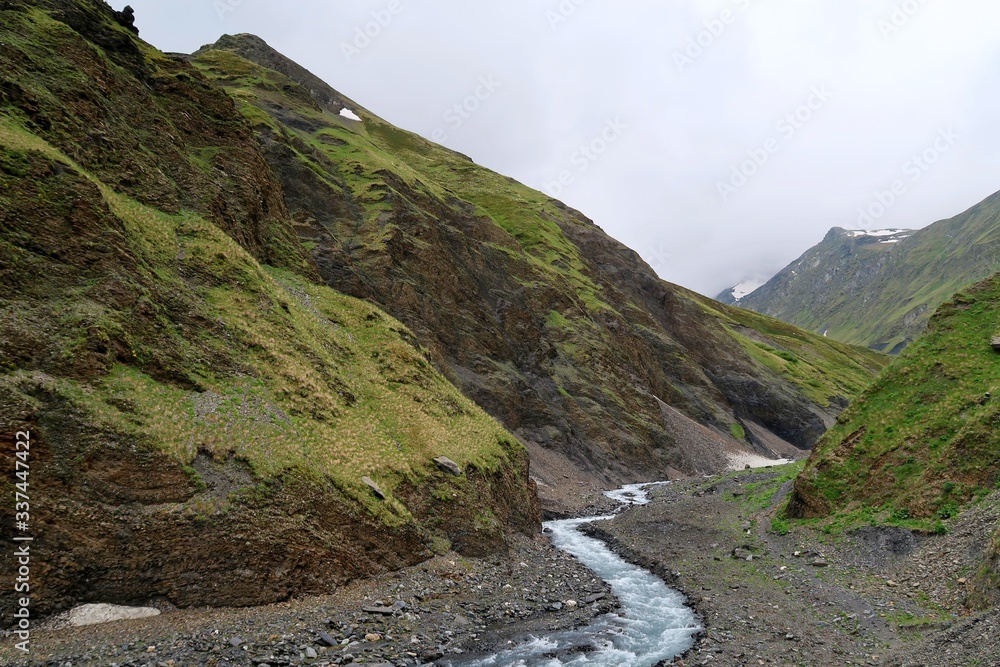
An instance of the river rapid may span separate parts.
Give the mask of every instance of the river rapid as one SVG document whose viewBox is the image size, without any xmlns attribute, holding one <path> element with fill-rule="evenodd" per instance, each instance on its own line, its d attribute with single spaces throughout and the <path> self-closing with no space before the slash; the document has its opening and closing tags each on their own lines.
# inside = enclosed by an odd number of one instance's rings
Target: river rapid
<svg viewBox="0 0 1000 667">
<path fill-rule="evenodd" d="M 537 637 L 497 654 L 467 662 L 454 662 L 452 667 L 557 667 L 565 665 L 585 665 L 599 667 L 648 667 L 682 654 L 693 645 L 693 637 L 700 629 L 694 612 L 685 605 L 684 597 L 651 573 L 628 563 L 614 553 L 601 541 L 584 535 L 578 528 L 588 523 L 612 519 L 613 515 L 545 522 L 553 544 L 578 559 L 598 576 L 609 583 L 622 605 L 619 613 L 600 616 L 584 628 Z M 626 506 L 647 504 L 649 484 L 637 484 L 605 493 Z"/>
</svg>

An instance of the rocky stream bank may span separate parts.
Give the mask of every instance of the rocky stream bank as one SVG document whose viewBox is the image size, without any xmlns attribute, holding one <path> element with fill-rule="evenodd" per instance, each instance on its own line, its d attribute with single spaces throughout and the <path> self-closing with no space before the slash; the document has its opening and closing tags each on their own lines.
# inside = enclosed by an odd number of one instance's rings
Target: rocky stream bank
<svg viewBox="0 0 1000 667">
<path fill-rule="evenodd" d="M 686 595 L 705 628 L 694 648 L 673 664 L 723 667 L 865 665 L 893 667 L 938 667 L 1000 664 L 1000 626 L 997 611 L 975 612 L 969 608 L 966 588 L 1000 516 L 997 497 L 989 497 L 951 522 L 945 535 L 924 537 L 899 528 L 871 527 L 836 534 L 799 526 L 782 536 L 770 524 L 789 487 L 790 470 L 777 466 L 711 479 L 692 479 L 652 488 L 650 505 L 629 508 L 613 520 L 591 525 L 588 533 L 602 538 L 625 559 L 649 569 Z M 55 667 L 94 665 L 118 667 L 260 666 L 365 664 L 397 667 L 442 664 L 468 655 L 501 650 L 533 636 L 581 627 L 619 606 L 608 585 L 541 537 L 517 541 L 507 557 L 480 560 L 445 554 L 418 566 L 338 589 L 332 595 L 255 608 L 168 610 L 158 617 L 79 628 L 49 627 L 36 633 L 28 661 L 12 653 L 8 642 L 0 652 L 0 664 Z M 607 513 L 616 503 L 597 495 L 587 514 Z"/>
</svg>

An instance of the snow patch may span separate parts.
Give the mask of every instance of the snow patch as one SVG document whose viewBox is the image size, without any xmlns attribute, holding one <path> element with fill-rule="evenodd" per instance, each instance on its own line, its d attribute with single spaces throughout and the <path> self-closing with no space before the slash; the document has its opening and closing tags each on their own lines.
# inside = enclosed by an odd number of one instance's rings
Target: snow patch
<svg viewBox="0 0 1000 667">
<path fill-rule="evenodd" d="M 746 280 L 732 287 L 730 291 L 734 299 L 738 301 L 742 299 L 766 284 L 762 281 L 756 280 Z"/>
<path fill-rule="evenodd" d="M 49 623 L 55 627 L 76 627 L 100 624 L 116 621 L 147 618 L 160 615 L 161 611 L 155 608 L 130 607 L 108 604 L 86 604 L 74 608 L 52 619 Z"/>
<path fill-rule="evenodd" d="M 900 236 L 900 238 L 907 238 L 912 235 L 912 230 L 902 229 L 886 229 L 882 230 L 849 230 L 845 233 L 851 238 L 866 237 L 874 237 L 879 238 L 895 236 L 906 234 L 906 236 Z"/>
<path fill-rule="evenodd" d="M 349 109 L 343 108 L 340 112 L 340 116 L 348 119 L 354 121 L 361 122 L 362 120 L 355 112 Z"/>
<path fill-rule="evenodd" d="M 760 455 L 748 453 L 728 453 L 727 456 L 730 463 L 729 470 L 743 470 L 748 466 L 751 468 L 761 468 L 791 463 L 791 459 L 769 459 Z"/>
</svg>

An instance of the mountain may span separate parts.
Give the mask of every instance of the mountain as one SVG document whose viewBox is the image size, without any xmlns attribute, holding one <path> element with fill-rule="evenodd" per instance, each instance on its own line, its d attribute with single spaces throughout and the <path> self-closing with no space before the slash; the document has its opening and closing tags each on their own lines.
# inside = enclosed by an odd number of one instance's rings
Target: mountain
<svg viewBox="0 0 1000 667">
<path fill-rule="evenodd" d="M 929 322 L 929 332 L 912 344 L 838 420 L 838 424 L 819 442 L 796 482 L 788 511 L 792 517 L 813 518 L 837 515 L 856 521 L 886 522 L 928 532 L 940 532 L 948 528 L 941 521 L 955 516 L 962 507 L 997 490 L 1000 479 L 1000 329 L 1000 273 L 960 293 L 938 308 Z M 1000 534 L 998 530 L 976 581 L 980 595 L 997 601 L 1000 597 L 996 582 L 1000 576 Z"/>
<path fill-rule="evenodd" d="M 740 282 L 717 295 L 715 300 L 728 305 L 738 305 L 741 300 L 765 284 L 758 280 L 749 279 Z"/>
<path fill-rule="evenodd" d="M 29 432 L 34 611 L 41 615 L 87 601 L 141 603 L 157 598 L 179 606 L 259 604 L 311 592 L 427 558 L 450 547 L 471 556 L 502 552 L 511 534 L 538 532 L 540 511 L 534 477 L 549 511 L 580 508 L 580 483 L 602 486 L 726 468 L 731 453 L 796 454 L 811 446 L 883 364 L 882 356 L 798 330 L 776 320 L 719 304 L 660 280 L 642 260 L 575 210 L 378 118 L 250 35 L 229 36 L 191 56 L 162 53 L 138 38 L 130 14 L 116 12 L 99 0 L 5 0 L 0 6 L 0 436 L 3 489 L 12 497 L 18 432 Z M 0 518 L 4 540 L 16 529 L 9 504 Z"/>
<path fill-rule="evenodd" d="M 408 326 L 445 375 L 528 445 L 543 498 L 550 510 L 566 506 L 564 475 L 594 479 L 601 485 L 719 468 L 726 459 L 687 446 L 674 422 L 709 427 L 716 447 L 756 447 L 763 451 L 809 448 L 847 399 L 866 383 L 881 359 L 757 318 L 745 326 L 747 318 L 663 281 L 633 251 L 614 240 L 579 212 L 472 162 L 468 158 L 392 126 L 282 56 L 256 36 L 228 36 L 194 54 L 193 64 L 231 94 L 258 135 L 269 163 L 285 186 L 286 201 L 304 245 L 310 248 L 325 282 L 339 291 L 377 303 Z M 344 109 L 358 115 L 363 121 L 345 120 Z M 732 433 L 748 433 L 734 442 Z"/>
<path fill-rule="evenodd" d="M 919 230 L 850 231 L 834 227 L 822 241 L 758 289 L 738 300 L 738 305 L 840 340 L 896 355 L 922 333 L 931 314 L 954 293 L 1000 270 L 1000 193 L 996 193 L 960 215 Z"/>
<path fill-rule="evenodd" d="M 321 286 L 317 267 L 297 237 L 282 190 L 253 133 L 228 95 L 184 61 L 166 56 L 142 42 L 102 2 L 54 2 L 0 4 L 0 450 L 3 456 L 3 541 L 13 544 L 15 491 L 30 497 L 30 534 L 32 614 L 44 615 L 86 601 L 138 603 L 159 599 L 181 606 L 261 604 L 334 587 L 348 580 L 419 562 L 450 546 L 471 555 L 502 551 L 509 534 L 538 532 L 540 512 L 523 445 L 436 371 L 410 331 L 377 307 Z M 433 462 L 438 456 L 451 458 L 464 472 L 456 478 Z M 0 609 L 7 623 L 16 596 L 3 596 Z M 13 577 L 14 559 L 4 558 L 3 575 Z M 16 441 L 29 431 L 28 450 Z M 381 500 L 364 480 L 380 486 Z"/>
</svg>

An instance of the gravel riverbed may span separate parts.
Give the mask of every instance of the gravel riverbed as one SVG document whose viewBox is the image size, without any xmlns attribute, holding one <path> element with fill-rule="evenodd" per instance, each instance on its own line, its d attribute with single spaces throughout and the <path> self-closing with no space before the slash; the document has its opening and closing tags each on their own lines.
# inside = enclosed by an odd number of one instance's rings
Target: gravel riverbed
<svg viewBox="0 0 1000 667">
<path fill-rule="evenodd" d="M 589 533 L 602 538 L 627 560 L 651 570 L 686 596 L 705 628 L 693 649 L 673 664 L 723 667 L 869 665 L 892 667 L 958 667 L 1000 665 L 1000 612 L 974 612 L 966 607 L 966 586 L 1000 517 L 1000 497 L 992 496 L 951 522 L 946 536 L 919 536 L 899 528 L 871 527 L 835 536 L 802 527 L 780 536 L 769 529 L 776 508 L 790 488 L 780 467 L 713 479 L 692 479 L 650 489 L 651 504 L 627 509 L 613 520 L 592 524 Z M 198 667 L 367 664 L 397 667 L 438 664 L 474 654 L 490 653 L 547 633 L 583 627 L 595 617 L 619 609 L 609 586 L 571 557 L 553 548 L 542 534 L 536 539 L 517 539 L 506 556 L 475 560 L 448 553 L 418 566 L 332 591 L 331 595 L 248 609 L 166 610 L 158 617 L 86 627 L 37 629 L 29 658 L 14 652 L 9 639 L 0 650 L 0 665 L 63 667 Z M 596 495 L 585 514 L 607 514 L 617 503 Z"/>
<path fill-rule="evenodd" d="M 62 667 L 91 665 L 103 667 L 210 667 L 367 664 L 399 667 L 432 664 L 442 658 L 500 648 L 523 637 L 586 625 L 594 616 L 614 611 L 618 605 L 608 586 L 571 557 L 555 549 L 542 535 L 537 540 L 518 539 L 504 558 L 467 559 L 450 552 L 418 566 L 339 589 L 331 595 L 254 608 L 168 610 L 153 618 L 82 627 L 51 627 L 33 632 L 31 653 L 27 658 L 12 649 L 9 638 L 0 651 L 0 665 Z"/>
<path fill-rule="evenodd" d="M 968 580 L 977 567 L 1000 517 L 998 497 L 989 498 L 950 523 L 947 535 L 921 537 L 901 528 L 870 527 L 835 535 L 799 526 L 783 537 L 769 530 L 776 508 L 791 488 L 790 482 L 783 482 L 781 467 L 710 480 L 689 480 L 653 489 L 650 505 L 625 511 L 614 520 L 594 526 L 590 533 L 609 541 L 622 556 L 659 574 L 673 587 L 683 592 L 700 616 L 706 629 L 694 649 L 678 660 L 676 664 L 727 667 L 766 665 L 797 666 L 883 665 L 899 667 L 1000 666 L 1000 635 L 997 610 L 976 613 L 965 606 Z"/>
</svg>

